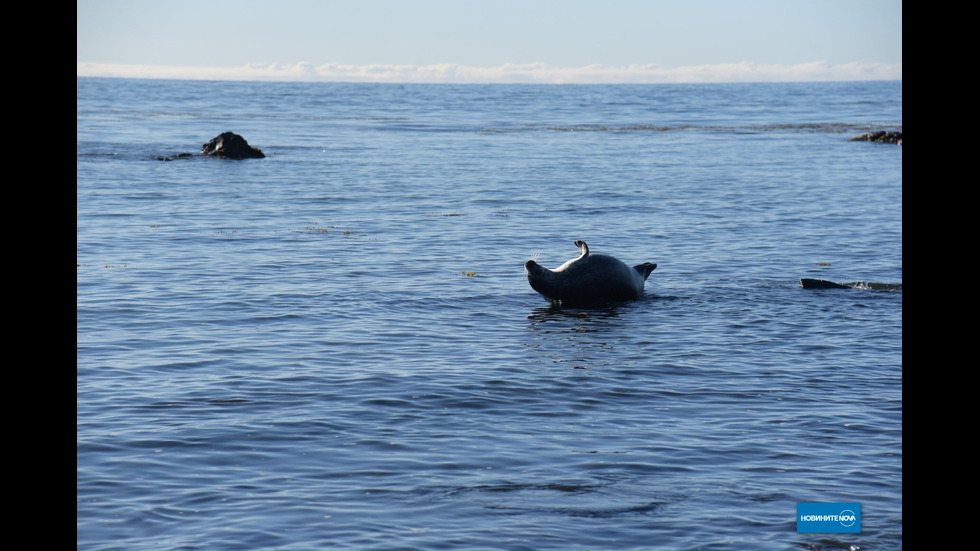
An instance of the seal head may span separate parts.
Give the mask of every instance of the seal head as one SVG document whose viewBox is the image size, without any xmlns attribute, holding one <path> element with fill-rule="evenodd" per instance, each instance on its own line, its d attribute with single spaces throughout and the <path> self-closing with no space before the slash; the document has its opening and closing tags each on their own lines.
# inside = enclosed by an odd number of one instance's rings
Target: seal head
<svg viewBox="0 0 980 551">
<path fill-rule="evenodd" d="M 536 291 L 552 301 L 568 306 L 591 305 L 636 299 L 643 295 L 644 283 L 657 264 L 648 262 L 631 267 L 611 256 L 590 253 L 588 246 L 584 241 L 579 240 L 574 243 L 579 250 L 580 255 L 553 270 L 543 267 L 533 260 L 529 260 L 524 264 L 529 284 Z"/>
</svg>

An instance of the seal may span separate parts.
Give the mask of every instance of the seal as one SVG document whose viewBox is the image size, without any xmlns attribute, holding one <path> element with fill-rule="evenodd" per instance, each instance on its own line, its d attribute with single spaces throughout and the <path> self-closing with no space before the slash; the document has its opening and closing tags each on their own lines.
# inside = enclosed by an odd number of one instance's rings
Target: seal
<svg viewBox="0 0 980 551">
<path fill-rule="evenodd" d="M 240 160 L 250 158 L 264 158 L 265 154 L 260 149 L 250 146 L 245 139 L 241 136 L 232 132 L 223 132 L 203 145 L 201 154 L 222 158 Z"/>
<path fill-rule="evenodd" d="M 554 270 L 543 267 L 533 260 L 528 260 L 524 265 L 530 287 L 551 301 L 567 306 L 591 305 L 604 303 L 637 299 L 643 295 L 644 283 L 657 264 L 648 262 L 631 267 L 611 256 L 598 254 L 590 254 L 588 245 L 580 240 L 574 242 L 581 255 L 565 263 Z"/>
<path fill-rule="evenodd" d="M 851 288 L 850 285 L 838 283 L 826 280 L 805 278 L 801 278 L 799 287 L 806 289 L 844 289 Z"/>
</svg>

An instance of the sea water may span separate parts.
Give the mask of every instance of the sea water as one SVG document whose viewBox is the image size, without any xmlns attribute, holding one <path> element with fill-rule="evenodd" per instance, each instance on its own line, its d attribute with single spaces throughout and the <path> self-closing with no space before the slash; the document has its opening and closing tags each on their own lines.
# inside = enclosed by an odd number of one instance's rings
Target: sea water
<svg viewBox="0 0 980 551">
<path fill-rule="evenodd" d="M 669 85 L 432 85 L 175 81 L 79 78 L 77 82 L 77 525 L 78 550 L 205 549 L 897 549 L 902 545 L 902 146 L 848 141 L 858 134 L 902 126 L 902 82 Z M 576 239 L 628 263 L 657 262 L 641 300 L 593 309 L 556 308 L 529 287 L 522 266 L 530 258 L 551 269 L 576 256 Z M 860 503 L 861 533 L 798 534 L 795 506 L 802 502 Z M 239 133 L 266 158 L 238 161 L 196 156 L 204 142 L 224 131 Z M 889 289 L 800 289 L 803 277 L 893 284 Z M 161 162 L 183 151 L 196 155 Z"/>
</svg>

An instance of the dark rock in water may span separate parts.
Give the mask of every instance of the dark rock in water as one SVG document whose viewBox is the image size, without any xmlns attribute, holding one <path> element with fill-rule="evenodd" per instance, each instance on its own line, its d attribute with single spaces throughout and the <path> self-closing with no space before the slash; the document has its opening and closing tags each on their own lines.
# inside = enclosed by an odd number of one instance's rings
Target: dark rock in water
<svg viewBox="0 0 980 551">
<path fill-rule="evenodd" d="M 877 131 L 852 138 L 848 141 L 867 141 L 879 143 L 888 143 L 902 145 L 902 131 Z"/>
<path fill-rule="evenodd" d="M 156 160 L 165 161 L 172 161 L 176 159 L 189 158 L 193 156 L 193 153 L 180 153 L 179 154 L 167 157 L 161 156 L 156 157 Z"/>
<path fill-rule="evenodd" d="M 257 148 L 251 147 L 244 138 L 231 132 L 225 132 L 205 143 L 200 154 L 229 159 L 263 158 L 266 156 Z"/>
</svg>

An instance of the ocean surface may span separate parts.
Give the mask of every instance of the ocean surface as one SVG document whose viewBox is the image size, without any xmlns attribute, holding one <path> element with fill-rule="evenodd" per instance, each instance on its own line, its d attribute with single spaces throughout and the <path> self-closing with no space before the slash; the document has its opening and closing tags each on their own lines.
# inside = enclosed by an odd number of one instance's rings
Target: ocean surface
<svg viewBox="0 0 980 551">
<path fill-rule="evenodd" d="M 77 78 L 77 178 L 76 533 L 78 550 L 439 550 L 804 549 L 892 550 L 902 548 L 902 146 L 848 141 L 859 134 L 902 127 L 902 82 L 669 85 L 429 85 L 178 81 Z M 657 265 L 640 300 L 588 310 L 555 307 L 529 287 L 522 264 L 531 257 L 551 269 L 576 256 L 579 238 L 594 252 Z M 860 502 L 861 533 L 797 533 L 796 506 L 802 502 Z M 192 152 L 225 130 L 240 134 L 267 158 L 237 161 L 195 156 L 164 162 L 156 158 Z M 799 278 L 887 284 L 886 288 L 801 289 Z"/>
</svg>

